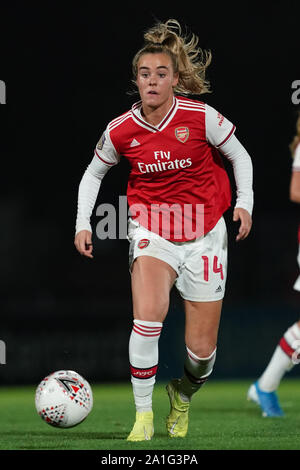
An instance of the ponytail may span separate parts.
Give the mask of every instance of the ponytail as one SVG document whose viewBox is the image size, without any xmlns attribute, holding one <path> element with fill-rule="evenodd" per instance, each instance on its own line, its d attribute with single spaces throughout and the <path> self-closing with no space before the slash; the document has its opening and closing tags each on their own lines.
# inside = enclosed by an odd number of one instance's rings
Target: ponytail
<svg viewBox="0 0 300 470">
<path fill-rule="evenodd" d="M 205 79 L 206 70 L 211 62 L 211 52 L 203 50 L 197 47 L 199 39 L 196 35 L 192 33 L 190 39 L 182 36 L 181 26 L 176 19 L 170 19 L 164 23 L 158 23 L 147 31 L 144 35 L 145 44 L 143 48 L 138 51 L 133 60 L 132 64 L 134 83 L 137 77 L 138 67 L 138 62 L 142 55 L 150 53 L 165 53 L 169 55 L 172 61 L 174 73 L 178 73 L 179 77 L 178 83 L 174 90 L 175 93 L 188 95 L 189 94 L 199 95 L 205 93 L 210 92 L 210 87 L 209 82 Z"/>
</svg>

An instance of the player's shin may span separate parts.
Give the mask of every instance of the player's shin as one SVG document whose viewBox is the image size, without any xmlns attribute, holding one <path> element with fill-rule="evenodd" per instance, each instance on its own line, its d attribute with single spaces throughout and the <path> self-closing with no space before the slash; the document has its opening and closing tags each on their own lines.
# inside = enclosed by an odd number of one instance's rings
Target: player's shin
<svg viewBox="0 0 300 470">
<path fill-rule="evenodd" d="M 168 434 L 171 438 L 182 437 L 186 436 L 188 429 L 188 417 L 191 398 L 194 393 L 198 391 L 201 386 L 206 382 L 212 371 L 216 355 L 216 348 L 209 357 L 200 358 L 187 348 L 187 355 L 184 367 L 184 376 L 180 379 L 173 379 L 167 386 L 167 392 L 169 396 L 170 404 L 170 412 L 166 419 L 166 423 Z"/>
<path fill-rule="evenodd" d="M 179 383 L 178 390 L 182 399 L 190 400 L 193 394 L 199 390 L 202 386 L 208 379 L 212 372 L 216 357 L 216 349 L 207 357 L 200 358 L 195 354 L 186 346 L 187 354 L 184 366 L 184 374 Z"/>
<path fill-rule="evenodd" d="M 158 322 L 143 321 L 135 319 L 129 342 L 129 355 L 131 374 L 131 379 L 136 409 L 137 412 L 147 412 L 152 410 L 152 396 L 158 364 L 158 343 L 162 327 L 162 323 Z"/>
</svg>

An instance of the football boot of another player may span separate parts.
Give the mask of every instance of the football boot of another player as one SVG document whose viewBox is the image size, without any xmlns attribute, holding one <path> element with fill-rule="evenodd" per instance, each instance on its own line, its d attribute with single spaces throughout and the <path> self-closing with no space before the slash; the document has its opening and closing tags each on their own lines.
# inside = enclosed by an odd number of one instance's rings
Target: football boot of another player
<svg viewBox="0 0 300 470">
<path fill-rule="evenodd" d="M 154 434 L 153 419 L 153 411 L 147 412 L 136 412 L 136 420 L 131 432 L 127 438 L 128 441 L 140 441 L 151 440 Z"/>
<path fill-rule="evenodd" d="M 183 401 L 178 390 L 178 386 L 180 383 L 180 379 L 174 379 L 167 385 L 166 389 L 169 397 L 170 403 L 170 412 L 166 420 L 166 424 L 168 433 L 170 437 L 185 437 L 187 433 L 188 429 L 188 417 L 190 402 Z"/>
<path fill-rule="evenodd" d="M 285 416 L 280 406 L 277 395 L 275 391 L 271 392 L 266 392 L 262 391 L 259 387 L 258 382 L 253 383 L 248 390 L 247 398 L 252 401 L 258 404 L 261 408 L 263 412 L 263 417 L 280 417 Z"/>
</svg>

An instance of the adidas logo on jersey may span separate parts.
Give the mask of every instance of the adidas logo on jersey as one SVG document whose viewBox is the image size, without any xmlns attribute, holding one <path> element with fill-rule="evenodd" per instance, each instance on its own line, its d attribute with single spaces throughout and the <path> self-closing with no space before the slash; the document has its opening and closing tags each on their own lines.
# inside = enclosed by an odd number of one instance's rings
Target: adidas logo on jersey
<svg viewBox="0 0 300 470">
<path fill-rule="evenodd" d="M 130 146 L 131 147 L 135 147 L 141 144 L 134 138 L 131 143 Z"/>
</svg>

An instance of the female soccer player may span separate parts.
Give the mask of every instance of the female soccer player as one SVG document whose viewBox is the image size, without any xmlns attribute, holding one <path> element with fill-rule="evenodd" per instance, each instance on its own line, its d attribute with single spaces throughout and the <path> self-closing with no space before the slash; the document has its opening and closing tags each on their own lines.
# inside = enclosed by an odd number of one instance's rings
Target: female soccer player
<svg viewBox="0 0 300 470">
<path fill-rule="evenodd" d="M 130 213 L 128 234 L 133 306 L 133 327 L 129 343 L 129 355 L 132 385 L 136 409 L 136 421 L 127 439 L 132 442 L 151 439 L 153 435 L 152 395 L 158 363 L 158 342 L 169 305 L 170 290 L 174 284 L 183 299 L 186 319 L 185 332 L 186 355 L 183 378 L 170 381 L 167 387 L 171 408 L 167 421 L 167 430 L 170 437 L 185 437 L 188 427 L 188 414 L 191 398 L 211 374 L 216 356 L 216 344 L 227 271 L 227 236 L 223 213 L 230 207 L 231 194 L 229 181 L 219 151 L 232 162 L 237 189 L 237 198 L 233 215 L 233 221 L 241 221 L 236 241 L 248 237 L 252 223 L 251 215 L 253 204 L 252 179 L 252 162 L 247 152 L 234 135 L 235 126 L 220 113 L 205 103 L 183 97 L 189 94 L 199 95 L 208 91 L 209 84 L 205 79 L 205 72 L 212 55 L 197 48 L 198 39 L 193 33 L 189 39 L 182 37 L 179 23 L 175 20 L 168 20 L 149 29 L 144 36 L 145 46 L 133 58 L 133 73 L 140 99 L 130 110 L 110 122 L 96 147 L 94 157 L 83 176 L 79 189 L 75 244 L 81 254 L 92 258 L 92 232 L 90 220 L 102 178 L 112 166 L 118 163 L 121 155 L 128 159 L 131 166 L 127 192 Z"/>
<path fill-rule="evenodd" d="M 300 355 L 300 320 L 287 329 L 277 345 L 269 363 L 260 378 L 255 383 L 251 385 L 248 391 L 248 399 L 253 401 L 260 405 L 264 417 L 279 417 L 284 415 L 280 405 L 276 391 L 284 375 L 293 368 L 295 364 L 299 363 Z M 300 203 L 300 114 L 296 124 L 297 132 L 290 146 L 293 161 L 290 188 L 290 198 L 292 202 Z M 298 230 L 298 244 L 299 244 L 297 261 L 300 269 L 300 224 Z M 300 292 L 300 274 L 294 285 L 294 289 Z"/>
</svg>

